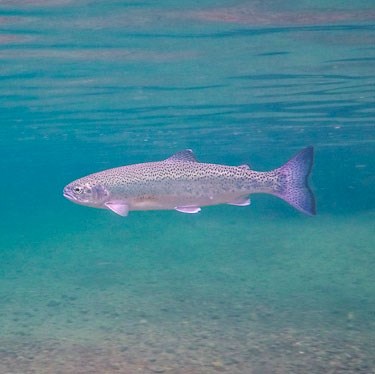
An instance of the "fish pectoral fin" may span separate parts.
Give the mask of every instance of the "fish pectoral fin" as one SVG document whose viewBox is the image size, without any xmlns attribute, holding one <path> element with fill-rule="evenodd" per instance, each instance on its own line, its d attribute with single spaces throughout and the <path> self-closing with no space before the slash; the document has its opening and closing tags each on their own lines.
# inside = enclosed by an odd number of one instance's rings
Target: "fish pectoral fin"
<svg viewBox="0 0 375 374">
<path fill-rule="evenodd" d="M 187 213 L 192 214 L 197 213 L 201 211 L 201 208 L 197 206 L 177 206 L 179 207 L 175 207 L 175 210 L 183 213 Z"/>
<path fill-rule="evenodd" d="M 250 198 L 247 196 L 240 196 L 232 201 L 226 203 L 230 205 L 241 206 L 247 206 L 251 204 Z"/>
<path fill-rule="evenodd" d="M 117 202 L 119 201 L 113 202 L 110 201 L 104 204 L 110 210 L 119 215 L 124 217 L 128 215 L 129 210 L 129 206 L 126 203 L 122 202 Z"/>
</svg>

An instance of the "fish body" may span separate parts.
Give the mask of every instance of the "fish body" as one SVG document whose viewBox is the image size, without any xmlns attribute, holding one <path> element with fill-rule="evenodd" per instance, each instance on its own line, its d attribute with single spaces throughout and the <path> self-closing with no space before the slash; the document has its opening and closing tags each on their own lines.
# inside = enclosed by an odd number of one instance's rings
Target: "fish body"
<svg viewBox="0 0 375 374">
<path fill-rule="evenodd" d="M 198 162 L 191 150 L 185 150 L 177 153 L 163 161 L 136 164 L 109 169 L 80 178 L 66 186 L 63 193 L 66 198 L 78 204 L 97 208 L 108 209 L 122 216 L 126 216 L 131 210 L 175 210 L 185 213 L 198 213 L 201 207 L 220 204 L 228 204 L 240 206 L 246 206 L 250 204 L 249 195 L 256 193 L 264 193 L 278 196 L 299 210 L 310 215 L 315 215 L 315 202 L 313 194 L 308 185 L 308 179 L 313 163 L 313 147 L 306 147 L 284 165 L 274 170 L 265 172 L 253 171 L 248 165 L 231 166 Z"/>
</svg>

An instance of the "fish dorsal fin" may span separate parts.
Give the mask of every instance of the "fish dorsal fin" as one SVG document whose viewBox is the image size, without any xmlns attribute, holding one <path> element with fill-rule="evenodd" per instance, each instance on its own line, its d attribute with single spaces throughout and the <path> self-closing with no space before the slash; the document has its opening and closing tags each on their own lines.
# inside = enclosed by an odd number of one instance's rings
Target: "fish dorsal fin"
<svg viewBox="0 0 375 374">
<path fill-rule="evenodd" d="M 192 150 L 191 149 L 187 149 L 176 153 L 170 157 L 165 160 L 165 161 L 170 162 L 197 162 L 197 160 Z"/>
<path fill-rule="evenodd" d="M 240 165 L 237 167 L 245 170 L 251 170 L 251 167 L 247 164 L 242 164 L 244 165 Z"/>
</svg>

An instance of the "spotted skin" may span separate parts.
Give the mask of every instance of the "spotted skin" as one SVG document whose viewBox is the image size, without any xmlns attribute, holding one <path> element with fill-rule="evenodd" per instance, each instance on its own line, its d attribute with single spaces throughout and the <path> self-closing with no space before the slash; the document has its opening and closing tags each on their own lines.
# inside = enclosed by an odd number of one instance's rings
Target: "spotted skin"
<svg viewBox="0 0 375 374">
<path fill-rule="evenodd" d="M 75 203 L 87 206 L 112 210 L 116 213 L 125 216 L 132 210 L 149 210 L 174 209 L 187 213 L 195 213 L 199 211 L 200 207 L 225 203 L 240 206 L 249 205 L 249 195 L 256 193 L 264 193 L 276 195 L 304 213 L 311 215 L 315 215 L 315 206 L 314 197 L 308 185 L 307 180 L 310 173 L 313 161 L 313 147 L 307 147 L 280 168 L 267 172 L 259 172 L 251 170 L 247 165 L 231 166 L 198 162 L 190 149 L 177 153 L 164 161 L 137 164 L 110 169 L 83 177 L 67 185 L 64 189 L 64 196 Z"/>
</svg>

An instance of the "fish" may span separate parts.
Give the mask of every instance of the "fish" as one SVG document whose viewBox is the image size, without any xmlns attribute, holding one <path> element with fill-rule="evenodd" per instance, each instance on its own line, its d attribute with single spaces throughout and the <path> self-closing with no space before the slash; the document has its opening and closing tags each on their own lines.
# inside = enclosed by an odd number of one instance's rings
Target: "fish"
<svg viewBox="0 0 375 374">
<path fill-rule="evenodd" d="M 314 195 L 308 184 L 308 179 L 313 165 L 314 151 L 312 145 L 303 149 L 282 166 L 270 171 L 255 171 L 248 165 L 232 166 L 210 163 L 199 162 L 191 149 L 180 151 L 161 161 L 134 164 L 109 169 L 85 176 L 66 185 L 63 190 L 63 196 L 72 202 L 85 206 L 109 210 L 121 216 L 127 216 L 130 211 L 165 210 L 175 210 L 179 212 L 192 214 L 200 212 L 202 207 L 223 204 L 238 206 L 250 206 L 250 195 L 259 193 L 270 194 L 280 198 L 301 212 L 311 216 L 316 214 L 316 205 Z"/>
</svg>

